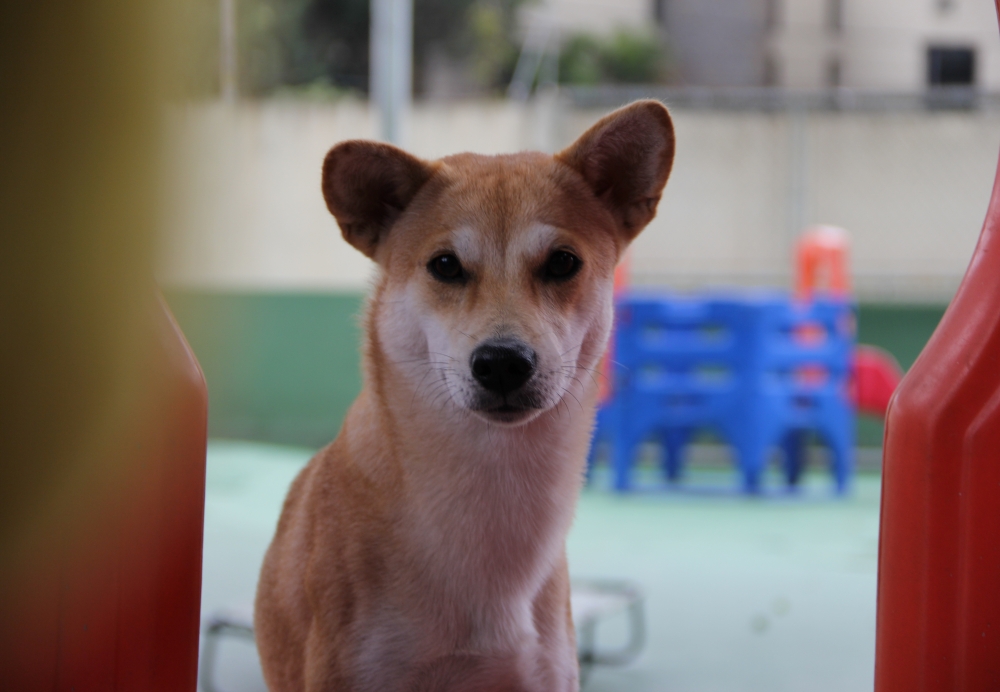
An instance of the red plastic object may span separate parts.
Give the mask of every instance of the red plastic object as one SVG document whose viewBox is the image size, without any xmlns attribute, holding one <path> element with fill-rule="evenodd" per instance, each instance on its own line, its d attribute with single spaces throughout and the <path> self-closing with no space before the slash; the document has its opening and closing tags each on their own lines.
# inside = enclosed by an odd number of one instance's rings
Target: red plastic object
<svg viewBox="0 0 1000 692">
<path fill-rule="evenodd" d="M 986 221 L 966 276 L 943 319 L 916 363 L 904 378 L 890 406 L 886 430 L 879 563 L 875 692 L 964 692 L 1000 690 L 1000 172 L 999 168 Z"/>
<path fill-rule="evenodd" d="M 853 370 L 854 399 L 859 412 L 881 418 L 885 417 L 892 395 L 903 377 L 903 372 L 897 360 L 887 351 L 871 345 L 858 345 L 855 350 Z"/>
<path fill-rule="evenodd" d="M 613 357 L 613 349 L 614 339 L 610 338 L 607 349 L 601 361 L 599 368 L 601 375 L 598 382 L 598 404 L 604 404 L 612 397 Z M 630 281 L 631 265 L 631 251 L 627 251 L 615 269 L 613 291 L 616 299 L 627 289 Z"/>
<path fill-rule="evenodd" d="M 155 306 L 152 323 L 154 333 L 142 384 L 148 390 L 143 412 L 123 411 L 115 437 L 115 460 L 96 460 L 91 477 L 104 479 L 73 491 L 36 540 L 25 562 L 12 568 L 19 573 L 0 604 L 0 689 L 22 692 L 95 692 L 100 691 L 195 692 L 197 677 L 207 426 L 207 396 L 202 370 L 162 301 Z M 56 420 L 52 434 L 61 434 Z"/>
<path fill-rule="evenodd" d="M 848 265 L 849 243 L 847 232 L 840 228 L 832 226 L 816 226 L 808 229 L 802 234 L 796 244 L 795 253 L 796 270 L 795 295 L 799 300 L 808 300 L 814 292 L 821 289 L 835 296 L 847 296 L 851 291 Z"/>
</svg>

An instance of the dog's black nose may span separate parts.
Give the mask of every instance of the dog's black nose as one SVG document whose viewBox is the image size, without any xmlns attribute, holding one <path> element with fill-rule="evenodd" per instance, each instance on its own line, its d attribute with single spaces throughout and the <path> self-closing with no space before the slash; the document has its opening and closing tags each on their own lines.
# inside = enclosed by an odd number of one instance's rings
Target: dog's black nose
<svg viewBox="0 0 1000 692">
<path fill-rule="evenodd" d="M 520 342 L 510 340 L 487 342 L 474 350 L 471 357 L 471 369 L 475 378 L 485 389 L 500 394 L 507 394 L 517 389 L 530 379 L 535 369 L 536 356 L 532 350 Z"/>
</svg>

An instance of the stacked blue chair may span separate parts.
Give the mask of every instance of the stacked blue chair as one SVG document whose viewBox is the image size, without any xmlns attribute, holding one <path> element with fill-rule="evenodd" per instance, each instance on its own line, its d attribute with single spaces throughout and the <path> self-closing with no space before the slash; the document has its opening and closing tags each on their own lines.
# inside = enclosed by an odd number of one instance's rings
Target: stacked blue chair
<svg viewBox="0 0 1000 692">
<path fill-rule="evenodd" d="M 665 468 L 670 479 L 678 480 L 681 469 L 681 455 L 692 433 L 698 429 L 713 428 L 724 434 L 730 422 L 738 418 L 740 398 L 739 373 L 748 368 L 747 353 L 739 347 L 750 327 L 742 310 L 716 301 L 692 299 L 668 300 L 655 296 L 629 296 L 619 303 L 616 323 L 613 395 L 606 416 L 616 488 L 624 491 L 631 486 L 631 472 L 636 451 L 641 442 L 654 438 L 663 444 Z"/>
<path fill-rule="evenodd" d="M 853 463 L 854 413 L 848 390 L 854 339 L 854 313 L 852 304 L 834 299 L 820 299 L 800 304 L 779 293 L 695 298 L 632 294 L 619 302 L 616 330 L 613 398 L 600 414 L 597 436 L 611 442 L 615 489 L 629 490 L 635 454 L 640 444 L 654 438 L 664 447 L 664 469 L 669 480 L 676 481 L 681 474 L 683 450 L 697 431 L 710 428 L 733 446 L 747 492 L 757 492 L 772 447 L 779 446 L 785 451 L 785 475 L 792 486 L 798 481 L 807 433 L 817 434 L 829 447 L 836 486 L 841 492 L 847 488 Z"/>
<path fill-rule="evenodd" d="M 756 312 L 756 333 L 751 343 L 756 363 L 750 372 L 742 437 L 735 442 L 747 488 L 756 491 L 770 449 L 776 444 L 784 449 L 786 478 L 792 486 L 797 482 L 801 467 L 805 435 L 810 432 L 818 435 L 830 451 L 832 469 L 838 492 L 846 490 L 853 467 L 854 431 L 854 408 L 850 394 L 850 371 L 854 346 L 854 310 L 850 302 L 834 299 L 818 299 L 805 303 L 795 303 L 782 295 L 750 301 L 750 308 Z"/>
</svg>

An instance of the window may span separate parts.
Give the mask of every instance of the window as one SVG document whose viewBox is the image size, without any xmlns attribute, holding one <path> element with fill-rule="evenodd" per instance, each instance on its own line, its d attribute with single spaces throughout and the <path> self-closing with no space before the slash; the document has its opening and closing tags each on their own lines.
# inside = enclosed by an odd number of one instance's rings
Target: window
<svg viewBox="0 0 1000 692">
<path fill-rule="evenodd" d="M 929 47 L 928 52 L 928 85 L 932 87 L 945 86 L 973 86 L 975 77 L 975 54 L 973 49 L 969 48 L 945 47 Z"/>
</svg>

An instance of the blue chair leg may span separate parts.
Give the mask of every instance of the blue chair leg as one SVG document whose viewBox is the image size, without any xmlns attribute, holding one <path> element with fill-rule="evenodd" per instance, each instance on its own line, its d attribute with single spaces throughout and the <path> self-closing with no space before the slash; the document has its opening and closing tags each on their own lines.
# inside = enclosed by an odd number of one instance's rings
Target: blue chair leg
<svg viewBox="0 0 1000 692">
<path fill-rule="evenodd" d="M 836 492 L 841 495 L 847 493 L 854 468 L 854 414 L 853 410 L 845 406 L 829 416 L 829 422 L 822 431 L 830 453 L 830 464 L 835 483 Z"/>
<path fill-rule="evenodd" d="M 769 447 L 766 442 L 767 438 L 758 431 L 743 438 L 737 447 L 738 460 L 742 474 L 744 491 L 750 494 L 759 494 L 761 490 L 762 478 L 766 465 Z"/>
<path fill-rule="evenodd" d="M 598 447 L 609 441 L 612 436 L 611 434 L 610 415 L 607 407 L 602 406 L 598 408 L 596 414 L 595 425 L 587 457 L 587 461 L 585 482 L 589 484 L 592 480 L 594 467 L 596 462 L 597 451 Z"/>
<path fill-rule="evenodd" d="M 835 482 L 836 492 L 841 495 L 847 492 L 854 465 L 854 448 L 850 439 L 839 439 L 829 444 L 831 455 L 831 464 Z"/>
<path fill-rule="evenodd" d="M 614 490 L 622 492 L 631 490 L 631 475 L 634 447 L 631 438 L 623 433 L 615 436 L 612 446 L 612 462 L 614 477 Z"/>
<path fill-rule="evenodd" d="M 687 445 L 689 435 L 686 431 L 679 429 L 672 429 L 667 431 L 664 437 L 664 468 L 666 477 L 669 482 L 674 483 L 679 481 L 681 476 L 684 447 Z"/>
<path fill-rule="evenodd" d="M 784 466 L 785 476 L 789 487 L 796 487 L 800 480 L 805 466 L 806 440 L 806 432 L 801 430 L 791 430 L 783 437 L 781 446 L 784 454 Z"/>
</svg>

